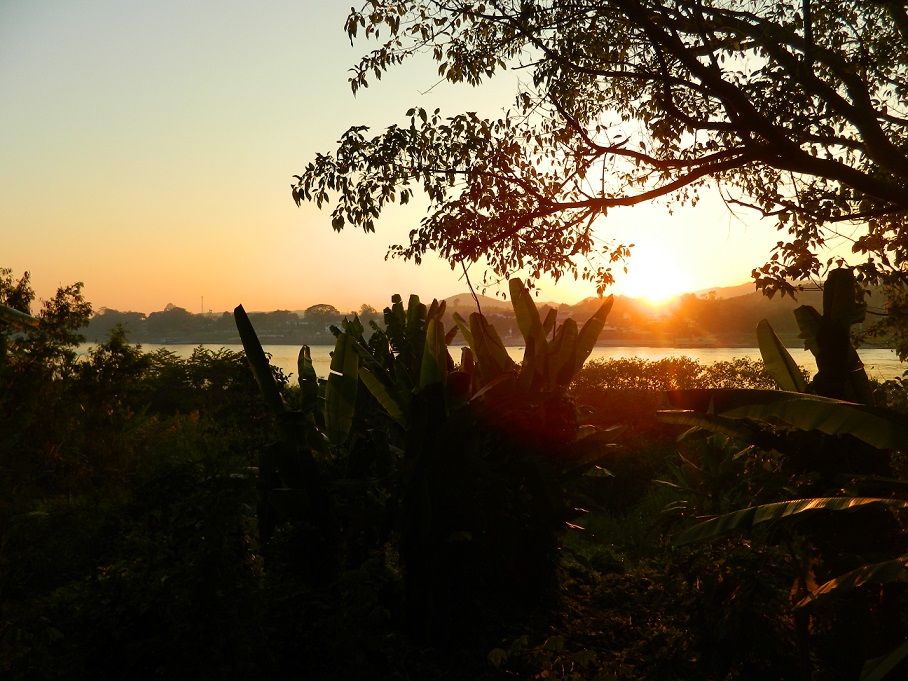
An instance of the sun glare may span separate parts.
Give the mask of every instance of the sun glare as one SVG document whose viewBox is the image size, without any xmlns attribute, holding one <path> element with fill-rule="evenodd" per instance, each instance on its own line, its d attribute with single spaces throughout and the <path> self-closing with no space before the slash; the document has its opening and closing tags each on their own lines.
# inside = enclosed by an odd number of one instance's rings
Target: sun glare
<svg viewBox="0 0 908 681">
<path fill-rule="evenodd" d="M 662 304 L 674 297 L 690 290 L 690 278 L 674 260 L 657 253 L 645 253 L 637 251 L 628 262 L 627 274 L 621 273 L 618 277 L 616 290 L 630 297 L 641 298 L 652 304 Z"/>
</svg>

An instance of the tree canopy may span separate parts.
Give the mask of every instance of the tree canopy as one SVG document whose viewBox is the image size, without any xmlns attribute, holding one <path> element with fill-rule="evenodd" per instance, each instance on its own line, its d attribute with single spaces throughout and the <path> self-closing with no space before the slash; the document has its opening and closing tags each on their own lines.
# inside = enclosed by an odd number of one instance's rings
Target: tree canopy
<svg viewBox="0 0 908 681">
<path fill-rule="evenodd" d="M 429 197 L 429 211 L 406 243 L 391 245 L 389 254 L 419 261 L 427 251 L 436 251 L 453 265 L 472 264 L 485 255 L 493 271 L 502 276 L 527 267 L 533 276 L 574 274 L 595 282 L 601 290 L 612 281 L 611 264 L 629 254 L 626 245 L 602 240 L 596 233 L 597 219 L 611 208 L 661 199 L 673 204 L 695 204 L 705 185 L 718 189 L 729 208 L 774 219 L 781 237 L 766 263 L 752 271 L 759 287 L 790 292 L 793 282 L 820 275 L 832 262 L 823 260 L 823 246 L 847 224 L 856 225 L 851 265 L 861 281 L 901 281 L 905 264 L 908 163 L 908 14 L 903 3 L 892 0 L 807 0 L 785 3 L 750 0 L 486 0 L 372 0 L 350 13 L 345 27 L 351 41 L 362 34 L 379 43 L 353 67 L 350 82 L 355 92 L 414 54 L 429 52 L 443 79 L 477 85 L 506 69 L 519 69 L 523 79 L 512 108 L 495 121 L 467 112 L 448 117 L 418 108 L 410 109 L 408 126 L 393 125 L 374 136 L 362 125 L 346 131 L 333 153 L 318 154 L 293 184 L 293 199 L 333 205 L 332 224 L 337 231 L 349 223 L 370 232 L 388 202 L 407 203 L 419 188 Z"/>
<path fill-rule="evenodd" d="M 309 306 L 304 312 L 304 320 L 308 322 L 314 322 L 327 324 L 337 322 L 343 315 L 337 308 L 332 305 L 324 303 Z"/>
</svg>

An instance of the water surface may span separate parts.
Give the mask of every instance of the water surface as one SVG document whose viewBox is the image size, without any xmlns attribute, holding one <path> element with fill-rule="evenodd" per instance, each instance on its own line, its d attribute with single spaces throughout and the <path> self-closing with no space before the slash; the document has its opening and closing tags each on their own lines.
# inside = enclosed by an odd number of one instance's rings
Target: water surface
<svg viewBox="0 0 908 681">
<path fill-rule="evenodd" d="M 613 359 L 637 357 L 645 360 L 654 361 L 669 357 L 688 357 L 706 365 L 721 361 L 729 361 L 736 358 L 762 359 L 758 348 L 714 348 L 622 347 L 599 346 L 593 349 L 590 359 Z M 873 348 L 858 351 L 869 377 L 879 380 L 900 377 L 907 368 L 900 362 L 894 350 Z M 271 363 L 280 368 L 286 375 L 296 377 L 299 347 L 290 345 L 265 345 L 263 350 L 271 355 Z M 309 346 L 317 375 L 323 378 L 328 376 L 330 364 L 330 355 L 334 345 Z M 188 357 L 198 345 L 175 345 L 142 344 L 143 351 L 151 352 L 160 348 L 168 349 L 181 357 Z M 808 369 L 812 374 L 816 372 L 816 364 L 811 353 L 801 348 L 787 348 L 798 364 Z M 507 347 L 510 356 L 517 361 L 523 360 L 523 347 Z M 242 351 L 242 345 L 213 344 L 206 347 L 213 349 L 224 348 L 235 351 Z M 451 352 L 456 362 L 459 358 L 459 349 Z"/>
</svg>

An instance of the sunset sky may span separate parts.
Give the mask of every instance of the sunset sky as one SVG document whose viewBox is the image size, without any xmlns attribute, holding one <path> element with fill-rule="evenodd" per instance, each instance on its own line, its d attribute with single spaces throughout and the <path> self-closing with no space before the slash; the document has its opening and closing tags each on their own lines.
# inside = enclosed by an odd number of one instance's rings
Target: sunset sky
<svg viewBox="0 0 908 681">
<path fill-rule="evenodd" d="M 0 265 L 20 274 L 29 269 L 39 298 L 49 297 L 58 285 L 84 280 L 86 297 L 95 307 L 151 312 L 171 303 L 191 310 L 224 311 L 242 302 L 249 310 L 300 309 L 325 301 L 346 312 L 367 303 L 383 308 L 393 293 L 443 298 L 467 290 L 459 274 L 440 261 L 416 264 L 384 261 L 386 246 L 418 223 L 426 204 L 418 204 L 383 217 L 376 234 L 331 231 L 329 211 L 293 205 L 289 183 L 318 152 L 328 152 L 347 127 L 365 123 L 377 130 L 404 121 L 409 106 L 437 107 L 450 116 L 468 109 L 494 116 L 512 100 L 515 76 L 509 74 L 481 89 L 440 84 L 429 59 L 400 68 L 354 97 L 347 83 L 347 70 L 372 43 L 349 44 L 342 27 L 349 5 L 321 0 L 220 1 L 49 0 L 0 2 Z M 620 275 L 614 293 L 657 295 L 651 283 L 661 281 L 667 294 L 746 282 L 753 267 L 763 263 L 778 238 L 772 222 L 732 217 L 716 198 L 707 198 L 695 209 L 670 214 L 663 208 L 649 206 L 612 212 L 602 226 L 602 237 L 637 243 L 627 276 Z M 540 298 L 571 303 L 596 293 L 591 284 L 572 282 L 556 286 L 543 282 Z"/>
</svg>

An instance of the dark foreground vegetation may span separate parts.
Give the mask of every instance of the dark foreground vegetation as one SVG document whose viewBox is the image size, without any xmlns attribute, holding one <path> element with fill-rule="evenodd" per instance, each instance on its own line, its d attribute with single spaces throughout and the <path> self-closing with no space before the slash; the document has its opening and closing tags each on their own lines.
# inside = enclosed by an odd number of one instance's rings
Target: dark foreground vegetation
<svg viewBox="0 0 908 681">
<path fill-rule="evenodd" d="M 37 314 L 37 327 L 9 311 L 29 309 L 29 288 L 6 277 L 0 382 L 0 674 L 5 679 L 854 679 L 886 671 L 864 663 L 905 647 L 906 606 L 904 556 L 908 545 L 898 500 L 907 499 L 902 452 L 868 445 L 859 427 L 857 436 L 806 430 L 752 413 L 742 420 L 715 399 L 711 412 L 689 409 L 666 422 L 655 411 L 694 394 L 685 389 L 776 390 L 764 365 L 743 360 L 706 366 L 688 360 L 581 362 L 586 328 L 537 317 L 517 287 L 514 307 L 529 338 L 551 338 L 514 368 L 482 341 L 495 337 L 479 316 L 458 322 L 477 352 L 449 361 L 438 307 L 395 301 L 368 338 L 356 319 L 338 329 L 335 372 L 326 384 L 315 379 L 302 352 L 299 381 L 262 367 L 249 344 L 256 379 L 243 353 L 199 349 L 185 361 L 164 350 L 145 354 L 118 330 L 82 360 L 73 353 L 81 320 L 89 311 L 76 286 L 63 290 Z M 810 497 L 817 500 L 813 512 L 780 512 L 762 522 L 725 515 L 727 531 L 715 532 L 696 522 L 753 506 Z M 908 402 L 903 384 L 867 385 L 877 406 L 865 416 L 899 419 Z M 818 594 L 818 586 L 857 567 L 862 574 Z M 842 513 L 828 499 L 876 498 Z M 705 427 L 678 439 L 693 418 Z M 905 671 L 890 657 L 891 679 Z"/>
</svg>

